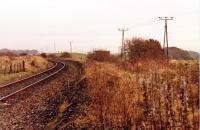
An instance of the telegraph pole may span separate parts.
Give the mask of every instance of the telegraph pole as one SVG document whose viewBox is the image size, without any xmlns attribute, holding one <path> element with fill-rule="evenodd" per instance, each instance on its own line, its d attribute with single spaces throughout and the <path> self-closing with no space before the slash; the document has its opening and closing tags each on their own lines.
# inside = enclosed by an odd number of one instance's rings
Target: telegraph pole
<svg viewBox="0 0 200 130">
<path fill-rule="evenodd" d="M 54 53 L 56 53 L 56 45 L 54 40 Z"/>
<path fill-rule="evenodd" d="M 72 45 L 70 40 L 70 52 L 72 55 Z"/>
<path fill-rule="evenodd" d="M 167 22 L 168 20 L 173 20 L 173 17 L 159 17 L 159 20 L 164 20 L 165 21 L 165 26 L 164 26 L 164 43 L 163 43 L 163 50 L 165 49 L 165 46 L 167 47 L 166 53 L 167 53 L 167 62 L 169 62 L 169 54 L 168 54 L 168 30 L 167 30 Z M 166 44 L 166 45 L 165 45 Z"/>
<path fill-rule="evenodd" d="M 166 71 L 167 75 L 167 89 L 164 91 L 169 91 L 169 80 L 168 76 L 169 78 L 169 74 L 168 70 L 169 72 L 168 66 L 169 68 L 169 61 L 168 46 L 168 35 L 167 24 L 168 20 L 173 20 L 173 17 L 159 17 L 159 20 L 163 20 L 165 21 L 164 32 L 164 38 L 163 49 L 165 53 L 165 45 L 166 47 L 167 61 L 167 73 Z M 172 128 L 174 124 L 174 120 L 173 117 L 171 117 L 170 128 L 174 130 L 174 128 Z M 167 105 L 168 108 L 169 106 L 170 101 L 167 99 L 166 98 L 165 102 Z M 169 120 L 168 114 L 169 115 L 168 109 L 166 112 L 167 122 L 169 121 Z M 172 90 L 171 96 L 173 97 L 174 93 Z M 172 110 L 171 109 L 170 107 L 170 114 Z M 166 96 L 170 96 L 167 94 L 166 92 Z M 172 100 L 172 106 L 173 104 L 173 98 Z"/>
<path fill-rule="evenodd" d="M 128 30 L 127 28 L 119 28 L 121 29 L 117 29 L 122 32 L 122 42 L 121 55 L 121 59 L 122 61 L 124 57 L 126 61 L 126 51 L 125 46 L 124 33 L 125 31 L 129 31 Z"/>
<path fill-rule="evenodd" d="M 46 46 L 46 53 L 48 53 L 48 46 Z"/>
</svg>

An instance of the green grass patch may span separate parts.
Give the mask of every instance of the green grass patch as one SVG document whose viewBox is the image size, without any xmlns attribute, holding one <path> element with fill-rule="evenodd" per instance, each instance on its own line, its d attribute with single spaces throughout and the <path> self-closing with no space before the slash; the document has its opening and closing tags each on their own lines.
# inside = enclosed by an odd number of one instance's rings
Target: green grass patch
<svg viewBox="0 0 200 130">
<path fill-rule="evenodd" d="M 85 62 L 84 61 L 86 60 L 87 56 L 87 54 L 81 53 L 71 53 L 72 58 L 77 60 Z"/>
<path fill-rule="evenodd" d="M 34 73 L 28 72 L 21 72 L 19 73 L 6 74 L 4 75 L 5 74 L 0 74 L 0 85 L 3 84 L 13 81 L 15 81 L 29 76 Z"/>
</svg>

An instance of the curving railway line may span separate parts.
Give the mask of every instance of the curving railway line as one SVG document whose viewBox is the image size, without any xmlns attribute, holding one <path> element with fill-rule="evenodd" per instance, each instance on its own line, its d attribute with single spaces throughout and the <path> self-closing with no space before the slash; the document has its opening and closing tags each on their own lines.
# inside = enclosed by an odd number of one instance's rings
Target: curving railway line
<svg viewBox="0 0 200 130">
<path fill-rule="evenodd" d="M 0 87 L 0 102 L 4 102 L 10 98 L 27 90 L 45 81 L 51 77 L 57 74 L 66 67 L 66 65 L 65 63 L 61 61 L 56 61 L 52 60 L 50 61 L 54 63 L 54 66 L 50 68 L 49 69 L 42 72 L 34 75 L 27 78 L 22 79 L 5 85 L 1 86 Z"/>
</svg>

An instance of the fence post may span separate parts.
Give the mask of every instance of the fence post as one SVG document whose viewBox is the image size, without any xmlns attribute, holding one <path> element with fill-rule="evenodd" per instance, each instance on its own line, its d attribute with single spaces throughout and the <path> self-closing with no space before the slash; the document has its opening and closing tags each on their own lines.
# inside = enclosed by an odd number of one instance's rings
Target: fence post
<svg viewBox="0 0 200 130">
<path fill-rule="evenodd" d="M 25 61 L 23 60 L 22 62 L 23 72 L 25 72 Z"/>
<path fill-rule="evenodd" d="M 13 69 L 14 69 L 14 73 L 16 73 L 16 64 L 14 64 Z"/>
<path fill-rule="evenodd" d="M 0 64 L 0 73 L 2 73 L 2 64 Z"/>
<path fill-rule="evenodd" d="M 12 62 L 10 65 L 9 74 L 13 73 L 12 72 Z"/>
<path fill-rule="evenodd" d="M 0 64 L 0 73 L 2 73 L 2 64 Z"/>
<path fill-rule="evenodd" d="M 17 69 L 17 74 L 19 71 L 19 67 L 18 62 L 16 65 Z"/>
<path fill-rule="evenodd" d="M 6 70 L 7 68 L 5 64 L 4 72 L 4 76 L 6 74 Z"/>
</svg>

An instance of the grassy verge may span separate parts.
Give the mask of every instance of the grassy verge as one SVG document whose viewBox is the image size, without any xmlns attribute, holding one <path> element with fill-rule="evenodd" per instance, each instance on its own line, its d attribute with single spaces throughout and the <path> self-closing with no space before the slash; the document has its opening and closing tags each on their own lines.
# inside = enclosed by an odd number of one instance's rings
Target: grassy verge
<svg viewBox="0 0 200 130">
<path fill-rule="evenodd" d="M 72 53 L 71 56 L 72 54 L 72 58 L 80 61 L 85 61 L 87 56 L 86 54 L 80 53 Z"/>
<path fill-rule="evenodd" d="M 24 60 L 25 62 L 25 70 L 27 71 L 23 72 L 7 74 L 0 74 L 0 85 L 5 84 L 9 82 L 15 81 L 29 76 L 42 71 L 46 69 L 51 66 L 53 65 L 51 64 L 49 64 L 46 59 L 43 58 L 39 56 L 25 56 L 21 57 L 0 57 L 1 62 L 2 64 L 9 63 L 18 62 L 20 60 Z"/>
<path fill-rule="evenodd" d="M 87 57 L 87 54 L 81 53 L 68 53 L 72 56 L 70 58 L 68 57 L 62 57 L 62 53 L 50 53 L 52 54 L 48 54 L 48 55 L 60 58 L 64 59 L 68 59 L 77 61 L 82 62 L 82 63 L 86 61 Z"/>
</svg>

